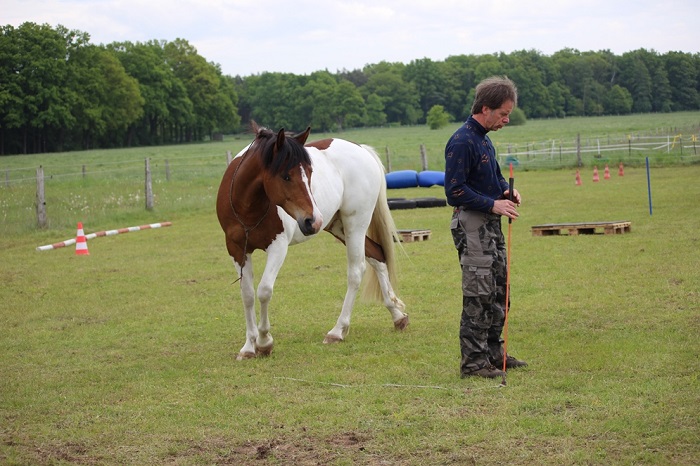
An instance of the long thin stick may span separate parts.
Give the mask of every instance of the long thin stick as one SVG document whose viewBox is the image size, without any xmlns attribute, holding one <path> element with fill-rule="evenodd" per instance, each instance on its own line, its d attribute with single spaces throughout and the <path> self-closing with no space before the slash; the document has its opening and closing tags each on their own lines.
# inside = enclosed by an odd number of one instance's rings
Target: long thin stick
<svg viewBox="0 0 700 466">
<path fill-rule="evenodd" d="M 509 217 L 508 226 L 507 245 L 506 268 L 506 281 L 505 304 L 504 336 L 503 361 L 503 370 L 504 374 L 502 378 L 502 385 L 506 385 L 506 377 L 507 353 L 508 331 L 509 298 L 510 282 L 511 243 L 512 229 L 512 218 Z M 513 172 L 513 166 L 510 162 L 509 185 L 509 198 L 512 202 L 513 198 L 514 181 Z"/>
<path fill-rule="evenodd" d="M 113 230 L 102 231 L 86 235 L 86 241 L 97 237 L 103 237 L 143 230 L 148 229 L 152 229 L 171 226 L 172 222 L 161 222 L 152 224 L 130 227 Z M 75 244 L 76 240 L 75 237 L 67 240 L 49 245 L 40 246 L 35 249 L 38 251 L 43 251 L 61 248 Z"/>
<path fill-rule="evenodd" d="M 650 216 L 651 216 L 653 212 L 652 205 L 652 198 L 651 189 L 650 174 L 649 157 L 646 157 L 646 170 L 647 178 L 648 196 L 649 212 Z"/>
</svg>

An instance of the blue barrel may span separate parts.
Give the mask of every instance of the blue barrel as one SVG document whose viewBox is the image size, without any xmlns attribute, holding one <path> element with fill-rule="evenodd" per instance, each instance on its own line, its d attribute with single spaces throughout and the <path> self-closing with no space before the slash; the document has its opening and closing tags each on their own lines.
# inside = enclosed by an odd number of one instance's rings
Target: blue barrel
<svg viewBox="0 0 700 466">
<path fill-rule="evenodd" d="M 418 182 L 419 187 L 430 187 L 435 185 L 444 186 L 444 178 L 445 174 L 441 171 L 431 171 L 427 170 L 421 172 L 417 174 Z"/>
<path fill-rule="evenodd" d="M 387 189 L 393 189 L 414 187 L 418 187 L 418 173 L 414 170 L 402 170 L 398 171 L 392 172 L 386 174 Z"/>
</svg>

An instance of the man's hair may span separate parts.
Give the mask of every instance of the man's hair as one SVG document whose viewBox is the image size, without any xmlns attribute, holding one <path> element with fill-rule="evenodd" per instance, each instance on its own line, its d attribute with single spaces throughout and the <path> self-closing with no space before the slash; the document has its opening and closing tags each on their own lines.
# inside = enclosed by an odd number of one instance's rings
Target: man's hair
<svg viewBox="0 0 700 466">
<path fill-rule="evenodd" d="M 499 108 L 507 101 L 513 101 L 514 105 L 517 105 L 517 89 L 513 81 L 505 76 L 493 76 L 482 81 L 476 86 L 474 101 L 471 110 L 471 114 L 478 114 L 482 112 L 483 105 L 493 110 Z"/>
</svg>

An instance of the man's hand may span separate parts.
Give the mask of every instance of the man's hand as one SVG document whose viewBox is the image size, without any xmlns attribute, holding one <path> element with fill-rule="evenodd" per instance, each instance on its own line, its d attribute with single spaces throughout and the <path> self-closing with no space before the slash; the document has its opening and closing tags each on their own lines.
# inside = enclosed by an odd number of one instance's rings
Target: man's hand
<svg viewBox="0 0 700 466">
<path fill-rule="evenodd" d="M 494 205 L 492 209 L 492 213 L 500 215 L 506 216 L 511 219 L 515 219 L 520 215 L 517 211 L 517 204 L 514 202 L 507 199 L 503 199 L 494 201 Z"/>
<path fill-rule="evenodd" d="M 517 189 L 513 188 L 513 200 L 508 199 L 510 192 L 508 191 L 504 192 L 503 195 L 506 199 L 500 199 L 493 202 L 493 209 L 490 210 L 495 214 L 502 215 L 514 220 L 521 214 L 518 214 L 517 208 L 520 204 L 520 194 Z"/>
<path fill-rule="evenodd" d="M 518 207 L 522 203 L 520 194 L 517 189 L 513 188 L 513 201 Z M 509 194 L 511 193 L 507 189 L 504 193 L 504 197 L 505 199 L 509 199 Z"/>
</svg>

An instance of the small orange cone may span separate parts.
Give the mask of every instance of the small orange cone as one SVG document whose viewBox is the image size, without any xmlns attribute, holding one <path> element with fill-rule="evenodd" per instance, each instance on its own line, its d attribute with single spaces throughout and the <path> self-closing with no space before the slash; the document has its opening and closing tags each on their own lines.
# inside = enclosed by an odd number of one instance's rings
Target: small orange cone
<svg viewBox="0 0 700 466">
<path fill-rule="evenodd" d="M 597 166 L 594 166 L 593 177 L 593 182 L 597 182 L 599 181 L 599 177 L 598 170 Z"/>
<path fill-rule="evenodd" d="M 621 161 L 619 165 L 618 175 L 620 176 L 624 176 L 624 171 L 623 164 Z"/>
<path fill-rule="evenodd" d="M 604 179 L 610 179 L 610 171 L 608 166 L 606 163 L 604 173 Z"/>
<path fill-rule="evenodd" d="M 78 222 L 76 240 L 76 244 L 75 255 L 89 255 L 88 247 L 86 238 L 84 232 L 82 222 Z"/>
<path fill-rule="evenodd" d="M 579 170 L 576 171 L 575 185 L 578 186 L 582 185 L 582 181 L 581 179 Z"/>
</svg>

